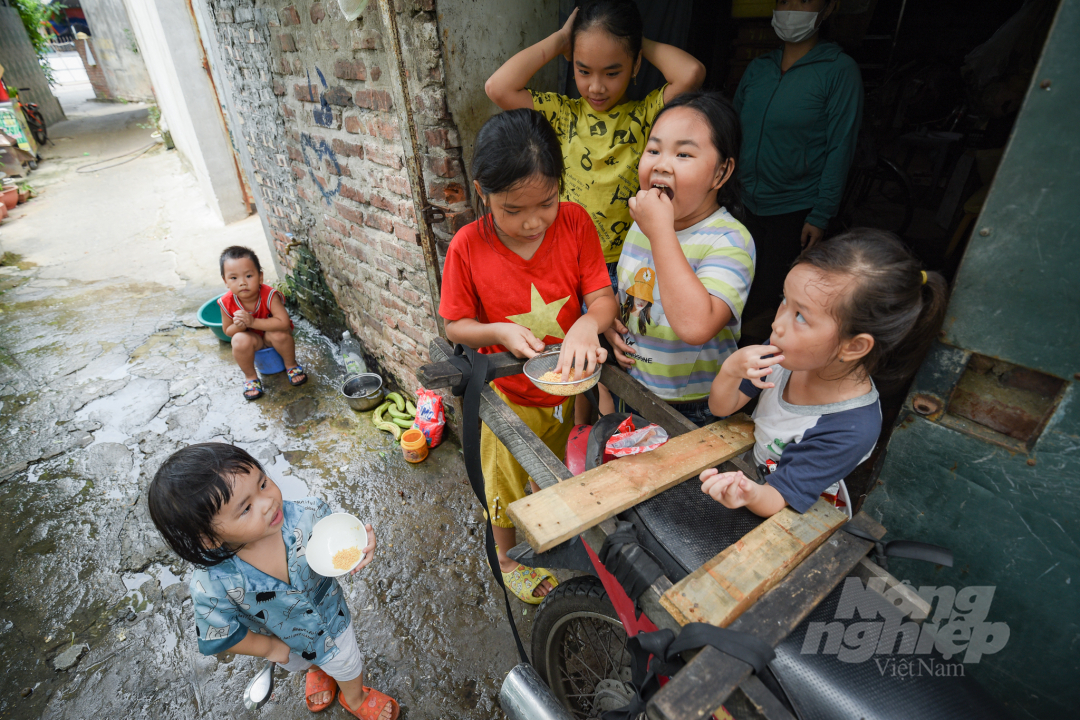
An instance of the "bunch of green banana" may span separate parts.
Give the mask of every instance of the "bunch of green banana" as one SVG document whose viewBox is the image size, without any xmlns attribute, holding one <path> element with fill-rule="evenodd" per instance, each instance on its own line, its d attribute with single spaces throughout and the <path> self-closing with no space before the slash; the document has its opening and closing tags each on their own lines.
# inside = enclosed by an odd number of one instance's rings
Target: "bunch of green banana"
<svg viewBox="0 0 1080 720">
<path fill-rule="evenodd" d="M 411 428 L 415 417 L 416 408 L 412 401 L 406 400 L 398 393 L 392 392 L 387 394 L 385 402 L 375 409 L 372 415 L 372 422 L 379 429 L 391 433 L 396 440 L 400 438 L 402 428 Z M 384 413 L 389 413 L 390 418 L 384 418 Z"/>
</svg>

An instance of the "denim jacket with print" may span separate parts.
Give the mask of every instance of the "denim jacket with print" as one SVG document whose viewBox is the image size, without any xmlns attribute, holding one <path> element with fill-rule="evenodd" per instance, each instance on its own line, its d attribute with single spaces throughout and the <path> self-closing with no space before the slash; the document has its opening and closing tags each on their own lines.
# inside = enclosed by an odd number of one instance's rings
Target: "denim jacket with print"
<svg viewBox="0 0 1080 720">
<path fill-rule="evenodd" d="M 317 497 L 300 500 L 283 502 L 282 534 L 285 542 L 290 584 L 266 574 L 235 556 L 216 566 L 196 569 L 190 582 L 200 652 L 207 655 L 226 651 L 245 637 L 248 631 L 280 638 L 295 652 L 317 666 L 336 656 L 337 650 L 334 641 L 349 625 L 351 615 L 336 579 L 319 576 L 307 565 L 306 546 L 315 523 L 331 513 L 329 506 Z"/>
</svg>

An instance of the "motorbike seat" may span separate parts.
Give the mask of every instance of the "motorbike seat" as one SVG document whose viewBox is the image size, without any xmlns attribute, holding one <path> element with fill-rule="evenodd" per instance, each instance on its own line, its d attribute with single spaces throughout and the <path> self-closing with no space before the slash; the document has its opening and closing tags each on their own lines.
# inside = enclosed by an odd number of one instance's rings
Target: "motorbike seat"
<svg viewBox="0 0 1080 720">
<path fill-rule="evenodd" d="M 743 507 L 732 511 L 701 492 L 700 485 L 694 478 L 688 480 L 620 514 L 620 518 L 634 523 L 638 530 L 638 541 L 658 562 L 671 582 L 677 582 L 764 521 Z M 629 413 L 611 413 L 600 418 L 590 431 L 586 448 L 586 470 L 601 465 L 605 444 L 621 422 L 629 417 Z M 638 428 L 649 422 L 636 414 L 633 421 Z"/>
<path fill-rule="evenodd" d="M 973 679 L 967 676 L 955 657 L 951 666 L 936 648 L 923 655 L 886 655 L 860 662 L 844 661 L 822 649 L 804 650 L 805 638 L 813 625 L 836 624 L 844 583 L 839 584 L 776 649 L 776 657 L 760 677 L 769 689 L 798 720 L 844 720 L 861 717 L 867 720 L 904 720 L 915 717 L 931 720 L 1008 720 L 1011 716 Z M 618 515 L 636 525 L 639 543 L 660 563 L 670 581 L 677 582 L 765 521 L 744 508 L 730 510 L 703 493 L 696 479 L 690 479 Z M 607 440 L 628 414 L 612 413 L 600 419 L 590 433 L 586 450 L 586 469 L 599 466 Z M 903 613 L 879 595 L 876 607 L 882 619 Z M 862 616 L 842 622 L 842 635 L 851 636 L 846 627 L 864 622 Z M 635 424 L 648 421 L 635 415 Z"/>
</svg>

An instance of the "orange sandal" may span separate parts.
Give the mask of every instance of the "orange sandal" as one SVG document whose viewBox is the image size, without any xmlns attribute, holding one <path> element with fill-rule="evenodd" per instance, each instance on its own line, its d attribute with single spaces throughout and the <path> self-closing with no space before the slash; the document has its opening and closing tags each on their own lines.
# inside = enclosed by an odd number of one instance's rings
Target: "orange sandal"
<svg viewBox="0 0 1080 720">
<path fill-rule="evenodd" d="M 368 695 L 357 710 L 349 708 L 341 694 L 338 695 L 338 700 L 342 707 L 351 714 L 361 720 L 377 720 L 388 702 L 393 706 L 390 720 L 397 720 L 400 712 L 400 708 L 397 701 L 378 691 L 363 686 L 363 690 Z"/>
<path fill-rule="evenodd" d="M 325 709 L 332 703 L 337 690 L 337 684 L 335 680 L 318 667 L 312 667 L 307 673 L 305 679 L 305 701 L 308 708 L 311 712 L 319 712 Z M 328 691 L 332 694 L 330 699 L 324 703 L 314 704 L 310 699 L 313 695 Z"/>
</svg>

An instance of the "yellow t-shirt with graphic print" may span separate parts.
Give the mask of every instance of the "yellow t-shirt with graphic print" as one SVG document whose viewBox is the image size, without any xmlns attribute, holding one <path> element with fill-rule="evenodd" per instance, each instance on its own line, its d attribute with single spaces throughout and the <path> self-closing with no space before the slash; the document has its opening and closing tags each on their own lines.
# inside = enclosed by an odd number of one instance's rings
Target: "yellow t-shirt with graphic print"
<svg viewBox="0 0 1080 720">
<path fill-rule="evenodd" d="M 584 98 L 572 98 L 555 93 L 531 91 L 534 109 L 542 113 L 555 130 L 563 150 L 565 168 L 561 200 L 575 202 L 583 206 L 593 219 L 607 263 L 618 262 L 627 231 L 633 222 L 629 214 L 628 200 L 639 191 L 638 163 L 647 142 L 655 116 L 664 108 L 664 86 L 650 93 L 644 100 L 627 102 L 600 113 L 594 111 Z"/>
</svg>

